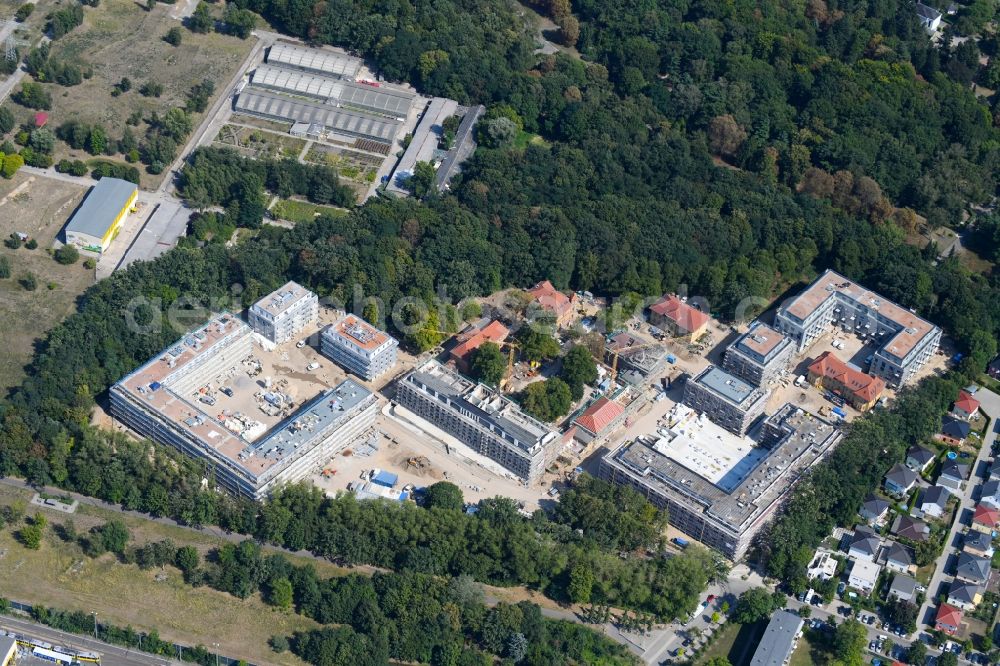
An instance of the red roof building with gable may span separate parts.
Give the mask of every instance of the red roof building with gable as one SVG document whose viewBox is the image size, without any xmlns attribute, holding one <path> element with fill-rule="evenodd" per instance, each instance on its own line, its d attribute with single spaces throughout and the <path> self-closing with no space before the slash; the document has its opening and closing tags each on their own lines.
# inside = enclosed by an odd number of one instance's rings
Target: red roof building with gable
<svg viewBox="0 0 1000 666">
<path fill-rule="evenodd" d="M 576 301 L 575 294 L 568 296 L 557 290 L 550 281 L 546 280 L 537 284 L 527 291 L 536 307 L 556 317 L 556 327 L 566 327 L 573 321 L 573 311 Z"/>
<path fill-rule="evenodd" d="M 972 525 L 973 529 L 989 533 L 1000 528 L 1000 510 L 989 505 L 980 503 L 976 507 L 973 518 Z"/>
<path fill-rule="evenodd" d="M 510 333 L 509 329 L 498 321 L 494 320 L 481 328 L 472 328 L 458 335 L 458 344 L 449 352 L 449 356 L 455 363 L 460 372 L 468 373 L 471 367 L 472 352 L 478 348 L 487 341 L 497 343 L 504 341 Z"/>
<path fill-rule="evenodd" d="M 866 411 L 876 403 L 886 388 L 886 384 L 883 379 L 864 373 L 849 366 L 827 350 L 808 366 L 809 381 L 818 387 L 828 390 L 840 396 L 860 411 Z"/>
<path fill-rule="evenodd" d="M 709 315 L 686 303 L 674 294 L 669 294 L 650 307 L 650 322 L 674 337 L 687 337 L 692 340 L 699 338 L 705 331 L 710 320 Z"/>
<path fill-rule="evenodd" d="M 961 625 L 963 616 L 961 610 L 946 603 L 940 603 L 935 619 L 935 629 L 951 635 L 957 633 Z"/>
<path fill-rule="evenodd" d="M 951 412 L 954 417 L 966 420 L 972 418 L 978 411 L 981 403 L 965 390 L 961 390 L 957 400 L 953 403 Z"/>
<path fill-rule="evenodd" d="M 591 441 L 610 427 L 616 424 L 625 413 L 625 408 L 617 402 L 605 397 L 601 397 L 593 403 L 578 417 L 573 422 L 578 429 L 584 431 Z M 580 439 L 584 439 L 580 435 L 584 433 L 578 432 L 576 436 Z"/>
</svg>

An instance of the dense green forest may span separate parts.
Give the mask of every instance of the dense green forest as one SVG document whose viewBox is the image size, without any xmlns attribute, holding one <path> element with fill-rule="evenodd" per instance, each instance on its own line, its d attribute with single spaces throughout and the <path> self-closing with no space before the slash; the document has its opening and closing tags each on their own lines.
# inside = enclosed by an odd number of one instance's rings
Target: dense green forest
<svg viewBox="0 0 1000 666">
<path fill-rule="evenodd" d="M 1 408 L 0 472 L 52 483 L 192 524 L 213 523 L 291 547 L 307 547 L 331 558 L 422 573 L 471 576 L 486 583 L 531 585 L 553 596 L 633 607 L 668 619 L 693 607 L 697 593 L 716 571 L 710 556 L 695 551 L 675 558 L 618 558 L 614 547 L 654 546 L 640 529 L 619 535 L 589 515 L 594 504 L 633 512 L 623 524 L 655 525 L 646 508 L 597 494 L 570 497 L 553 516 L 524 521 L 502 500 L 473 517 L 443 510 L 329 499 L 295 486 L 261 507 L 200 489 L 201 464 L 88 426 L 90 409 L 111 383 L 178 337 L 162 313 L 171 306 L 189 308 L 191 326 L 207 315 L 189 302 L 227 302 L 235 290 L 244 305 L 291 279 L 348 304 L 356 286 L 391 303 L 404 294 L 433 301 L 442 287 L 452 300 L 549 278 L 557 287 L 654 296 L 685 285 L 723 319 L 731 319 L 748 296 L 769 300 L 830 266 L 941 324 L 967 355 L 958 376 L 930 381 L 901 398 L 895 409 L 858 422 L 833 457 L 802 490 L 759 552 L 774 573 L 797 577 L 803 552 L 833 523 L 851 516 L 862 489 L 872 486 L 905 446 L 925 435 L 959 381 L 975 376 L 995 353 L 1000 326 L 1000 285 L 995 274 L 971 273 L 955 256 L 936 262 L 936 248 L 911 244 L 920 219 L 956 227 L 994 196 L 1000 164 L 996 107 L 974 97 L 968 84 L 979 75 L 979 49 L 994 58 L 992 37 L 970 47 L 932 47 L 903 0 L 779 2 L 663 0 L 650 2 L 580 0 L 571 5 L 580 25 L 580 60 L 570 55 L 538 56 L 515 8 L 487 0 L 247 0 L 235 4 L 258 12 L 287 34 L 348 47 L 370 58 L 384 77 L 411 81 L 425 92 L 488 104 L 483 143 L 448 195 L 415 200 L 374 200 L 346 215 L 284 230 L 266 226 L 236 245 L 186 243 L 151 263 L 135 264 L 87 290 L 76 312 L 41 342 L 26 381 Z M 346 204 L 346 192 L 326 187 L 308 171 L 283 180 L 281 163 L 252 163 L 226 151 L 201 150 L 181 179 L 182 191 L 194 205 L 221 204 L 241 226 L 256 226 L 263 187 Z M 980 248 L 995 244 L 996 221 L 975 232 Z M 488 130 L 513 124 L 516 134 Z M 139 334 L 130 322 L 150 325 Z"/>
</svg>

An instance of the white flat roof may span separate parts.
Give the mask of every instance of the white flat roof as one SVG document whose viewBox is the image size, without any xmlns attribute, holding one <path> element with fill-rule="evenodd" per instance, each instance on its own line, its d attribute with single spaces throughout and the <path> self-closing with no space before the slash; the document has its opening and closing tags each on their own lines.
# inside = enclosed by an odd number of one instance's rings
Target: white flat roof
<svg viewBox="0 0 1000 666">
<path fill-rule="evenodd" d="M 731 492 L 770 454 L 768 450 L 757 446 L 749 437 L 736 435 L 715 424 L 702 414 L 682 404 L 678 404 L 669 412 L 670 428 L 657 430 L 660 437 L 652 448 L 658 452 L 694 472 L 727 493 Z"/>
</svg>

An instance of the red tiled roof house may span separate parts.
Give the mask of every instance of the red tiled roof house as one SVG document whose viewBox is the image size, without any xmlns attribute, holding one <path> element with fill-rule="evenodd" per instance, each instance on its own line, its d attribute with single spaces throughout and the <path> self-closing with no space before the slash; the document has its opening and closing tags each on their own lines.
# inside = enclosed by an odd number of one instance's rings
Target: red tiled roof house
<svg viewBox="0 0 1000 666">
<path fill-rule="evenodd" d="M 820 355 L 808 368 L 808 377 L 810 382 L 819 388 L 833 392 L 841 397 L 859 411 L 865 411 L 871 408 L 880 398 L 886 387 L 885 380 L 872 376 L 850 367 L 830 352 L 830 350 Z"/>
<path fill-rule="evenodd" d="M 649 322 L 672 337 L 679 337 L 694 341 L 704 334 L 710 320 L 709 315 L 683 301 L 677 295 L 669 294 L 650 307 Z"/>
</svg>

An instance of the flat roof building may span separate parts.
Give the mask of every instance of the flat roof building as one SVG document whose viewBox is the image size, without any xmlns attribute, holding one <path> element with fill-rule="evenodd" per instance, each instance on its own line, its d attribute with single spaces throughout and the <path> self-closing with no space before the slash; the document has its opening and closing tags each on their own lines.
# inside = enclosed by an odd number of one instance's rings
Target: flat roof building
<svg viewBox="0 0 1000 666">
<path fill-rule="evenodd" d="M 804 622 L 799 615 L 786 610 L 778 610 L 771 618 L 751 661 L 751 666 L 783 666 L 788 660 L 794 648 Z"/>
<path fill-rule="evenodd" d="M 374 327 L 355 315 L 347 314 L 336 322 L 325 328 L 321 334 L 321 352 L 346 370 L 368 381 L 373 381 L 390 370 L 396 364 L 398 342 L 386 333 Z"/>
<path fill-rule="evenodd" d="M 768 392 L 752 385 L 718 367 L 710 365 L 696 377 L 686 382 L 683 400 L 684 404 L 703 412 L 713 421 L 732 432 L 742 435 L 754 420 L 763 414 Z"/>
<path fill-rule="evenodd" d="M 908 382 L 937 350 L 942 334 L 940 329 L 908 310 L 828 269 L 803 292 L 783 305 L 776 314 L 775 327 L 794 342 L 801 353 L 830 328 L 838 327 L 845 332 L 852 332 L 878 346 L 868 370 L 870 374 L 881 377 L 891 386 L 899 386 Z"/>
<path fill-rule="evenodd" d="M 137 200 L 138 188 L 136 184 L 118 178 L 104 177 L 93 187 L 67 224 L 65 230 L 66 243 L 76 246 L 81 249 L 99 253 L 106 251 L 120 230 Z"/>
<path fill-rule="evenodd" d="M 279 344 L 289 341 L 297 333 L 316 320 L 318 316 L 318 298 L 316 294 L 292 281 L 290 281 L 283 286 L 255 303 L 249 310 L 249 321 L 253 330 L 270 341 Z"/>
<path fill-rule="evenodd" d="M 396 398 L 401 405 L 459 440 L 476 452 L 495 461 L 529 484 L 535 483 L 557 455 L 563 443 L 556 431 L 545 424 L 526 414 L 514 403 L 495 390 L 469 380 L 432 358 L 407 375 L 398 383 Z"/>
<path fill-rule="evenodd" d="M 762 386 L 785 373 L 795 348 L 786 337 L 771 327 L 759 321 L 753 323 L 748 331 L 737 339 L 726 349 L 722 366 L 724 370 L 756 386 Z"/>
<path fill-rule="evenodd" d="M 310 469 L 346 446 L 373 425 L 377 409 L 377 397 L 350 378 L 304 402 L 269 430 L 244 415 L 213 407 L 212 388 L 235 376 L 244 360 L 253 355 L 251 328 L 228 312 L 197 328 L 111 387 L 111 415 L 136 432 L 208 463 L 208 474 L 229 492 L 261 500 L 281 483 L 292 483 L 306 476 Z M 277 396 L 266 394 L 264 399 L 277 400 Z"/>
<path fill-rule="evenodd" d="M 624 443 L 603 455 L 598 474 L 609 482 L 630 486 L 657 506 L 668 509 L 672 525 L 694 538 L 735 560 L 742 558 L 760 529 L 770 520 L 789 494 L 798 478 L 825 455 L 840 438 L 840 432 L 829 423 L 788 403 L 765 421 L 759 442 L 729 432 L 688 407 L 677 404 L 669 414 L 667 427 Z"/>
<path fill-rule="evenodd" d="M 354 80 L 361 68 L 362 60 L 355 57 L 328 49 L 317 49 L 284 42 L 276 42 L 269 50 L 266 61 L 270 64 L 279 64 L 349 80 Z"/>
<path fill-rule="evenodd" d="M 0 666 L 8 666 L 13 665 L 17 650 L 17 645 L 16 641 L 13 637 L 5 635 L 0 635 Z"/>
<path fill-rule="evenodd" d="M 389 144 L 393 142 L 401 126 L 401 120 L 367 113 L 363 111 L 341 108 L 323 103 L 294 97 L 280 92 L 248 87 L 239 94 L 234 107 L 235 112 L 285 122 L 322 126 L 326 131 L 347 137 L 368 139 Z"/>
</svg>

